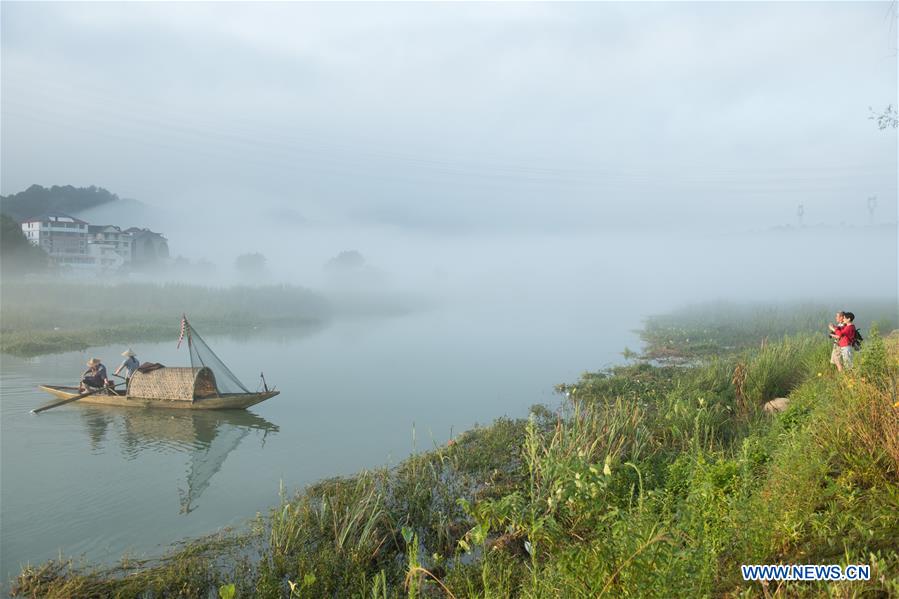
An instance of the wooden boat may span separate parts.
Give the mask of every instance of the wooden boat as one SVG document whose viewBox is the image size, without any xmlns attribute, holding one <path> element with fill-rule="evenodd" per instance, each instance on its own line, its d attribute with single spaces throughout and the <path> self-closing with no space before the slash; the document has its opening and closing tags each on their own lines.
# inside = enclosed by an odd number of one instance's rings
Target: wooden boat
<svg viewBox="0 0 899 599">
<path fill-rule="evenodd" d="M 278 395 L 279 391 L 268 388 L 263 379 L 263 391 L 250 392 L 224 365 L 183 317 L 180 342 L 186 336 L 191 354 L 191 361 L 201 366 L 185 367 L 166 367 L 158 364 L 141 366 L 132 376 L 128 382 L 126 391 L 108 388 L 77 400 L 84 403 L 117 406 L 209 410 L 244 409 Z M 77 398 L 80 394 L 78 387 L 54 385 L 39 385 L 38 387 L 62 400 Z M 216 370 L 222 375 L 227 391 L 223 392 L 216 380 Z"/>
<path fill-rule="evenodd" d="M 123 392 L 107 391 L 82 398 L 79 402 L 84 403 L 118 406 L 207 410 L 244 409 L 278 395 L 281 391 L 271 390 L 262 392 L 246 394 L 242 393 L 224 394 L 192 400 L 174 400 L 132 397 Z M 70 399 L 79 395 L 78 387 L 52 385 L 40 385 L 39 388 L 61 399 Z"/>
</svg>

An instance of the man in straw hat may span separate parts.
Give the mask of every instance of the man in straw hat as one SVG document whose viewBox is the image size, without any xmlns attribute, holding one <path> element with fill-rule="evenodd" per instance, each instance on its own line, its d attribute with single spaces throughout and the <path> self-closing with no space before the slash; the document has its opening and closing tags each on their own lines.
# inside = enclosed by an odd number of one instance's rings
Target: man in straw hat
<svg viewBox="0 0 899 599">
<path fill-rule="evenodd" d="M 80 387 L 82 392 L 87 390 L 87 386 L 99 389 L 103 388 L 107 382 L 107 370 L 99 358 L 92 358 L 87 362 L 88 370 L 84 372 Z"/>
<path fill-rule="evenodd" d="M 140 365 L 140 363 L 135 354 L 129 347 L 126 351 L 120 354 L 126 358 L 112 374 L 117 375 L 124 369 L 126 372 L 126 380 L 131 378 L 132 376 L 137 370 Z"/>
</svg>

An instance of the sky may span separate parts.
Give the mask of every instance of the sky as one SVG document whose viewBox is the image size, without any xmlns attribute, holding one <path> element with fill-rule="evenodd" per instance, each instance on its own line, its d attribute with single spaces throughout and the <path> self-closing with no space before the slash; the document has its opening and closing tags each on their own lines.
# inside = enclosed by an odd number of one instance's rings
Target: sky
<svg viewBox="0 0 899 599">
<path fill-rule="evenodd" d="M 896 131 L 878 131 L 868 111 L 897 103 L 896 13 L 889 3 L 148 3 L 3 3 L 2 10 L 2 195 L 35 185 L 98 185 L 186 221 L 204 217 L 222 227 L 236 218 L 301 225 L 384 227 L 411 234 L 448 235 L 761 228 L 796 223 L 799 203 L 809 224 L 867 219 L 866 198 L 877 195 L 879 222 L 896 221 Z"/>
</svg>

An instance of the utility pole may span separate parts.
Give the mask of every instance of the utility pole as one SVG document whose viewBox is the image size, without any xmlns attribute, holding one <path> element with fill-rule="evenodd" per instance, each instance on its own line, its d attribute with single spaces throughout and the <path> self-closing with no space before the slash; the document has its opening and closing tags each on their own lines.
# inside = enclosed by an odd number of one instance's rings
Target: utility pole
<svg viewBox="0 0 899 599">
<path fill-rule="evenodd" d="M 803 227 L 803 219 L 805 211 L 804 206 L 801 202 L 798 206 L 797 210 L 797 214 L 799 227 Z"/>
<path fill-rule="evenodd" d="M 869 224 L 874 225 L 874 216 L 877 205 L 877 195 L 874 196 L 869 196 L 867 199 L 867 207 L 869 214 Z"/>
</svg>

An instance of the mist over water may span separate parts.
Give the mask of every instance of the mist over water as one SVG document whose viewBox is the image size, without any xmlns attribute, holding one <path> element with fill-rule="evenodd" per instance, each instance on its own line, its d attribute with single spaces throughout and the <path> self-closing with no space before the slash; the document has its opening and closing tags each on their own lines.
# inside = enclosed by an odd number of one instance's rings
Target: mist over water
<svg viewBox="0 0 899 599">
<path fill-rule="evenodd" d="M 25 359 L 4 355 L 0 361 L 2 436 L 0 586 L 21 567 L 66 553 L 112 563 L 128 550 L 140 556 L 158 554 L 173 541 L 240 524 L 277 502 L 280 483 L 290 492 L 323 478 L 389 465 L 499 416 L 524 417 L 535 402 L 558 407 L 553 386 L 623 362 L 623 349 L 639 350 L 638 330 L 646 317 L 690 304 L 805 302 L 847 310 L 869 298 L 899 306 L 896 129 L 878 130 L 869 110 L 897 103 L 895 31 L 879 3 L 242 4 L 238 3 L 53 4 L 5 3 L 3 9 L 0 191 L 8 197 L 33 185 L 101 186 L 123 198 L 76 214 L 92 224 L 149 228 L 166 236 L 173 261 L 154 270 L 112 274 L 60 273 L 61 278 L 97 285 L 97 312 L 104 310 L 103 286 L 132 281 L 228 288 L 288 285 L 310 288 L 332 308 L 329 317 L 303 327 L 262 326 L 204 338 L 237 376 L 254 389 L 261 371 L 283 393 L 242 415 L 172 415 L 70 404 L 34 417 L 27 412 L 46 400 L 37 383 L 73 383 L 89 356 L 101 356 L 113 369 L 123 348 L 116 344 Z M 175 309 L 171 342 L 130 342 L 143 361 L 185 365 L 175 346 L 180 310 Z M 238 256 L 263 254 L 265 268 L 239 270 Z M 360 262 L 334 266 L 343 252 L 358 252 Z"/>
<path fill-rule="evenodd" d="M 899 272 L 895 203 L 881 203 L 877 221 L 873 224 L 858 201 L 842 213 L 818 215 L 819 221 L 809 225 L 761 226 L 752 221 L 736 221 L 720 226 L 709 226 L 703 222 L 641 225 L 639 221 L 608 221 L 594 229 L 573 226 L 568 230 L 427 231 L 389 225 L 365 226 L 342 223 L 297 223 L 263 215 L 228 215 L 229 207 L 210 214 L 209 225 L 197 228 L 187 219 L 169 219 L 159 225 L 168 237 L 172 254 L 209 262 L 214 268 L 191 271 L 188 279 L 173 272 L 131 277 L 158 280 L 178 278 L 208 285 L 292 284 L 334 290 L 413 294 L 425 302 L 541 303 L 550 309 L 575 302 L 612 302 L 643 312 L 665 310 L 687 303 L 722 299 L 753 302 L 786 302 L 798 299 L 896 297 Z M 342 251 L 359 251 L 366 264 L 348 272 L 329 271 L 325 265 Z M 264 271 L 240 274 L 233 267 L 237 255 L 255 252 L 266 256 Z M 101 206 L 84 215 L 99 222 L 117 217 L 116 208 Z M 252 235 L 235 234 L 245 227 Z"/>
</svg>

